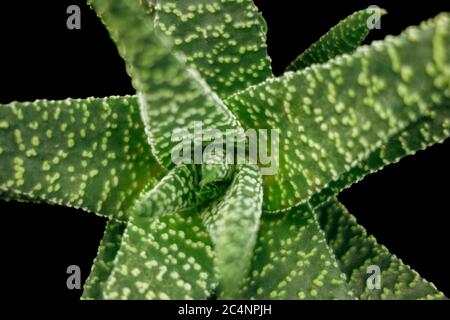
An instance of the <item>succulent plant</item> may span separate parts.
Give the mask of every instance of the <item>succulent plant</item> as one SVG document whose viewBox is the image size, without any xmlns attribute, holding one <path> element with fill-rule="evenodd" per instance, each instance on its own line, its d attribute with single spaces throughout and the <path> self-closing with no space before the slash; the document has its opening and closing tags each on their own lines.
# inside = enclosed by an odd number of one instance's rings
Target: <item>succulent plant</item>
<svg viewBox="0 0 450 320">
<path fill-rule="evenodd" d="M 109 218 L 108 223 L 82 297 L 86 299 L 206 299 L 210 298 L 263 299 L 445 299 L 443 294 L 375 240 L 337 200 L 336 195 L 368 174 L 417 151 L 443 141 L 450 136 L 450 16 L 444 13 L 395 37 L 360 46 L 370 31 L 367 24 L 374 10 L 361 10 L 344 19 L 296 59 L 280 77 L 273 76 L 266 46 L 267 25 L 252 0 L 184 0 L 126 1 L 90 0 L 90 4 L 105 24 L 125 61 L 137 95 L 55 101 L 14 102 L 0 107 L 0 199 L 41 202 L 79 208 Z M 276 161 L 276 171 L 266 175 L 267 161 L 229 162 L 220 151 L 212 153 L 216 161 L 200 163 L 174 163 L 173 154 L 179 143 L 172 139 L 175 131 L 186 129 L 188 137 L 199 123 L 204 129 L 223 134 L 230 131 L 278 129 L 279 137 L 263 137 L 263 144 Z M 379 269 L 380 288 L 368 286 L 368 270 L 374 267 Z M 202 153 L 215 146 L 211 138 L 199 144 Z M 233 140 L 232 153 L 239 152 Z M 247 143 L 243 151 L 253 147 Z"/>
</svg>

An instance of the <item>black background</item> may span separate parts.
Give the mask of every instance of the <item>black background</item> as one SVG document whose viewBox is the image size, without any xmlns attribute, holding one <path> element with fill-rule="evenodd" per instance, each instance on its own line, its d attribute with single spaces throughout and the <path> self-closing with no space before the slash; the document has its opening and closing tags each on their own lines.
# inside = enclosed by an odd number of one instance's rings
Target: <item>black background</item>
<svg viewBox="0 0 450 320">
<path fill-rule="evenodd" d="M 83 1 L 44 0 L 40 1 L 2 1 L 0 5 L 0 103 L 33 100 L 39 98 L 56 99 L 130 94 L 134 93 L 123 63 L 103 26 Z M 449 224 L 450 140 L 411 157 L 408 157 L 378 173 L 371 175 L 341 194 L 340 199 L 367 229 L 382 243 L 450 297 L 450 283 L 448 255 L 450 240 Z M 0 201 L 1 225 L 1 271 L 0 278 L 2 290 L 14 298 L 78 299 L 81 294 L 80 290 L 69 291 L 66 287 L 66 268 L 73 263 L 81 267 L 83 279 L 87 277 L 107 220 L 73 209 L 55 206 Z M 257 4 L 267 21 L 269 28 L 268 43 L 275 73 L 279 74 L 294 58 L 340 20 L 356 10 L 375 4 L 388 10 L 390 14 L 382 18 L 382 29 L 374 31 L 367 42 L 383 38 L 388 34 L 397 34 L 407 27 L 434 16 L 443 11 L 450 11 L 448 1 L 431 0 L 414 3 L 403 1 L 341 1 L 257 0 Z M 67 30 L 66 25 L 66 9 L 71 3 L 81 6 L 81 30 Z"/>
</svg>

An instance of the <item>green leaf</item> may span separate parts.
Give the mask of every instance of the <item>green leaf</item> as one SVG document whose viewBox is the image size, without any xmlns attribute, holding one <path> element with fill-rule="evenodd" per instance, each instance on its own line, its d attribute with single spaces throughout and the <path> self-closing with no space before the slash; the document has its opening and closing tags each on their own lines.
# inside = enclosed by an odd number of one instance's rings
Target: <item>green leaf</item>
<svg viewBox="0 0 450 320">
<path fill-rule="evenodd" d="M 139 0 L 141 7 L 144 11 L 145 12 L 153 18 L 154 16 L 155 9 L 156 3 L 157 0 Z"/>
<path fill-rule="evenodd" d="M 179 143 L 172 140 L 175 128 L 193 130 L 195 123 L 201 122 L 205 129 L 219 129 L 222 133 L 227 129 L 240 128 L 239 124 L 217 95 L 212 91 L 203 79 L 192 69 L 188 68 L 183 56 L 174 51 L 173 44 L 164 36 L 160 33 L 155 32 L 153 25 L 135 2 L 122 0 L 115 1 L 97 0 L 90 1 L 108 28 L 113 39 L 117 44 L 120 53 L 127 63 L 128 70 L 133 80 L 133 84 L 138 93 L 142 116 L 152 147 L 153 153 L 163 166 L 170 168 L 174 166 L 171 153 Z"/>
<path fill-rule="evenodd" d="M 226 164 L 226 153 L 221 156 L 217 155 L 210 155 L 204 156 L 205 162 L 201 165 L 200 174 L 199 190 L 197 194 L 198 203 L 204 203 L 212 200 L 224 194 L 231 180 L 234 176 L 236 166 L 231 164 Z"/>
<path fill-rule="evenodd" d="M 336 199 L 324 204 L 316 210 L 321 227 L 324 231 L 329 245 L 335 253 L 341 270 L 347 275 L 349 285 L 359 299 L 444 299 L 444 295 L 436 289 L 434 285 L 421 278 L 418 273 L 413 270 L 394 255 L 389 252 L 385 247 L 379 244 L 373 236 L 369 236 L 364 228 L 357 224 L 356 220 Z M 381 289 L 369 289 L 366 283 L 368 277 L 367 268 L 373 264 L 380 268 Z"/>
<path fill-rule="evenodd" d="M 436 143 L 442 143 L 446 138 L 450 137 L 450 103 L 444 103 L 444 105 L 435 107 L 428 115 L 415 122 L 409 126 L 403 131 L 389 139 L 389 141 L 371 153 L 367 158 L 362 161 L 357 163 L 337 179 L 331 182 L 322 190 L 312 196 L 310 203 L 315 207 L 328 200 L 352 184 L 360 180 L 369 174 L 381 169 L 385 166 L 399 161 L 404 156 L 411 155 Z"/>
<path fill-rule="evenodd" d="M 136 203 L 130 211 L 130 215 L 141 217 L 157 217 L 161 215 L 167 215 L 179 212 L 179 211 L 194 208 L 196 203 L 197 178 L 195 168 L 190 165 L 179 165 L 171 171 L 153 188 L 146 192 L 138 199 Z"/>
<path fill-rule="evenodd" d="M 295 71 L 303 69 L 313 64 L 319 64 L 324 63 L 339 55 L 352 52 L 358 48 L 371 31 L 368 26 L 368 22 L 369 18 L 375 15 L 380 17 L 387 12 L 382 9 L 369 9 L 357 11 L 341 21 L 324 35 L 315 43 L 295 59 L 287 68 L 288 71 Z"/>
<path fill-rule="evenodd" d="M 207 299 L 218 284 L 213 269 L 213 250 L 208 233 L 205 229 L 197 212 L 193 211 L 152 219 L 131 217 L 122 239 L 122 243 L 114 262 L 114 267 L 104 286 L 103 298 L 108 299 Z"/>
<path fill-rule="evenodd" d="M 185 54 L 189 66 L 198 71 L 214 91 L 224 98 L 251 85 L 259 83 L 272 76 L 270 60 L 267 54 L 266 35 L 262 17 L 252 0 L 228 0 L 224 1 L 214 0 L 159 0 L 156 9 L 156 26 L 167 35 L 173 38 L 176 48 Z"/>
<path fill-rule="evenodd" d="M 275 211 L 285 209 L 308 200 L 331 182 L 352 169 L 357 163 L 365 160 L 373 151 L 378 149 L 392 137 L 423 117 L 430 115 L 434 108 L 450 97 L 450 57 L 449 16 L 444 14 L 434 20 L 409 29 L 398 37 L 389 37 L 383 42 L 375 42 L 371 46 L 359 48 L 353 55 L 343 55 L 323 65 L 315 65 L 296 73 L 288 72 L 284 76 L 250 88 L 227 99 L 227 104 L 245 128 L 280 128 L 279 171 L 275 176 L 264 176 L 264 210 Z M 271 153 L 276 155 L 277 149 Z"/>
<path fill-rule="evenodd" d="M 7 105 L 0 105 L 0 185 L 1 195 L 10 199 L 32 201 L 40 201 L 74 207 L 120 219 L 126 219 L 126 211 L 133 204 L 146 184 L 154 184 L 165 171 L 157 163 L 153 157 L 147 143 L 136 100 L 131 97 L 112 97 L 101 99 L 69 99 L 62 101 L 39 100 L 32 103 L 24 103 L 14 102 Z"/>
<path fill-rule="evenodd" d="M 126 227 L 126 223 L 121 223 L 114 220 L 109 220 L 106 225 L 103 238 L 101 242 L 89 276 L 84 285 L 82 299 L 91 300 L 103 299 L 103 293 L 104 285 L 112 271 L 114 265 L 113 263 L 121 244 L 122 237 Z"/>
<path fill-rule="evenodd" d="M 248 271 L 257 235 L 262 208 L 262 181 L 260 171 L 256 165 L 240 165 L 236 170 L 233 181 L 224 195 L 219 199 L 211 204 L 203 213 L 204 222 L 208 229 L 214 244 L 215 256 L 215 264 L 221 283 L 221 293 L 223 298 L 235 298 L 236 291 L 238 291 L 244 277 Z"/>
<path fill-rule="evenodd" d="M 333 254 L 326 244 L 325 237 L 308 205 L 306 204 L 289 210 L 284 215 L 267 214 L 263 215 L 253 260 L 251 270 L 241 293 L 243 299 L 352 299 L 352 293 L 346 284 L 346 277 L 339 269 Z"/>
<path fill-rule="evenodd" d="M 205 157 L 205 162 L 201 167 L 201 174 L 200 187 L 203 187 L 209 184 L 220 183 L 220 182 L 229 181 L 233 176 L 234 171 L 235 167 L 234 165 L 227 164 L 225 158 L 226 154 L 221 157 L 219 156 L 213 156 Z"/>
</svg>

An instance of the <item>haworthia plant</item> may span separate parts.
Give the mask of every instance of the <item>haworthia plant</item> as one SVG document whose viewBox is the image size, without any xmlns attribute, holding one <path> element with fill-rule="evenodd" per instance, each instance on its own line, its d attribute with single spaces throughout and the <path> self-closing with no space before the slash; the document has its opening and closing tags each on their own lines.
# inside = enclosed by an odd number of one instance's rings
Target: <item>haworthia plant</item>
<svg viewBox="0 0 450 320">
<path fill-rule="evenodd" d="M 220 298 L 259 299 L 444 299 L 444 295 L 369 235 L 335 198 L 340 191 L 386 165 L 446 139 L 450 134 L 450 15 L 442 14 L 395 37 L 359 47 L 369 32 L 367 20 L 374 11 L 361 10 L 343 20 L 296 59 L 280 77 L 273 77 L 266 48 L 266 25 L 252 0 L 116 0 L 90 0 L 90 4 L 105 24 L 125 61 L 137 96 L 25 102 L 15 102 L 0 106 L 0 197 L 6 200 L 44 202 L 80 208 L 109 218 L 90 276 L 84 286 L 83 299 L 197 299 Z M 263 161 L 231 162 L 219 152 L 213 154 L 209 163 L 177 163 L 172 156 L 176 144 L 172 138 L 175 131 L 184 129 L 190 138 L 199 122 L 205 130 L 214 129 L 223 137 L 227 130 L 279 129 L 279 148 L 267 149 L 277 160 L 278 172 L 263 176 Z M 382 280 L 379 289 L 368 286 L 367 267 L 378 266 Z M 214 143 L 200 140 L 200 151 L 207 151 Z"/>
</svg>

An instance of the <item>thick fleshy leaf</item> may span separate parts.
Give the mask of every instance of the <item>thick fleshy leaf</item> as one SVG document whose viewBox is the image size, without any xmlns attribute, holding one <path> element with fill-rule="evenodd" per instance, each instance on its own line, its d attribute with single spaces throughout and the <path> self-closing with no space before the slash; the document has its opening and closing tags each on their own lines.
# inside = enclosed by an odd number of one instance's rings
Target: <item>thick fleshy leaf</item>
<svg viewBox="0 0 450 320">
<path fill-rule="evenodd" d="M 92 0 L 91 3 L 106 25 L 122 56 L 125 60 L 135 88 L 138 93 L 142 117 L 156 158 L 167 168 L 173 167 L 172 152 L 180 142 L 173 140 L 176 128 L 193 131 L 196 123 L 200 123 L 203 129 L 217 129 L 224 133 L 226 129 L 239 128 L 239 124 L 217 95 L 210 88 L 195 70 L 188 68 L 183 56 L 175 51 L 172 43 L 161 33 L 155 32 L 152 22 L 148 20 L 136 1 L 120 0 L 114 1 L 100 0 Z"/>
<path fill-rule="evenodd" d="M 246 128 L 280 128 L 279 170 L 276 175 L 266 176 L 264 181 L 265 209 L 271 211 L 282 210 L 307 200 L 340 176 L 365 159 L 388 140 L 422 117 L 427 116 L 434 108 L 450 98 L 450 20 L 448 15 L 442 14 L 433 21 L 426 22 L 419 27 L 412 27 L 398 37 L 390 37 L 382 42 L 375 42 L 370 46 L 360 48 L 352 55 L 343 55 L 323 65 L 315 65 L 296 73 L 289 72 L 281 77 L 250 88 L 227 99 L 227 104 Z"/>
<path fill-rule="evenodd" d="M 319 193 L 314 195 L 311 200 L 311 204 L 315 206 L 325 202 L 340 191 L 361 179 L 368 174 L 380 169 L 386 165 L 399 161 L 403 156 L 415 154 L 418 150 L 422 150 L 435 143 L 439 143 L 450 136 L 450 109 L 447 102 L 447 105 L 434 108 L 430 115 L 416 122 L 400 133 L 390 139 L 388 143 L 383 145 L 378 149 L 372 152 L 366 160 L 357 163 L 355 167 L 342 175 Z M 343 53 L 352 53 L 368 34 L 367 19 L 374 14 L 375 9 L 358 11 L 342 21 L 325 35 L 315 44 L 304 53 L 290 66 L 289 70 L 299 70 L 314 63 L 325 62 Z M 376 15 L 380 16 L 386 12 L 382 10 Z"/>
<path fill-rule="evenodd" d="M 154 219 L 131 217 L 123 236 L 121 246 L 114 262 L 114 267 L 104 287 L 103 298 L 108 299 L 206 299 L 211 295 L 217 283 L 213 268 L 213 250 L 208 233 L 203 226 L 198 213 L 194 211 L 178 214 L 161 216 L 160 218 Z"/>
<path fill-rule="evenodd" d="M 147 14 L 153 18 L 154 16 L 155 9 L 156 3 L 157 0 L 139 0 L 141 7 Z"/>
<path fill-rule="evenodd" d="M 229 181 L 232 177 L 234 172 L 235 166 L 230 164 L 226 163 L 225 156 L 213 155 L 207 156 L 209 157 L 204 157 L 206 161 L 201 167 L 201 179 L 199 183 L 201 188 L 209 184 L 213 184 L 219 182 Z"/>
<path fill-rule="evenodd" d="M 247 299 L 352 299 L 352 293 L 347 286 L 345 275 L 340 271 L 335 258 L 326 243 L 325 237 L 308 205 L 304 205 L 291 209 L 284 214 L 263 214 L 251 270 L 241 291 L 242 298 Z"/>
<path fill-rule="evenodd" d="M 327 241 L 335 254 L 341 269 L 347 276 L 349 285 L 358 298 L 363 299 L 444 299 L 444 295 L 436 289 L 434 285 L 421 278 L 418 273 L 413 270 L 394 255 L 389 252 L 385 247 L 379 244 L 373 236 L 369 236 L 364 228 L 357 224 L 356 219 L 335 199 L 317 208 L 319 222 L 326 235 Z M 380 268 L 380 290 L 375 287 L 370 288 L 366 283 L 368 278 L 374 272 L 367 268 L 370 266 L 376 266 Z"/>
<path fill-rule="evenodd" d="M 370 32 L 368 22 L 371 17 L 379 18 L 387 12 L 381 9 L 364 9 L 356 12 L 341 21 L 324 35 L 315 43 L 295 59 L 287 69 L 289 71 L 295 71 L 303 69 L 313 64 L 319 64 L 324 63 L 337 56 L 346 53 L 350 53 L 358 48 Z"/>
<path fill-rule="evenodd" d="M 106 225 L 104 235 L 99 247 L 98 253 L 94 261 L 90 274 L 84 285 L 82 299 L 90 300 L 95 299 L 93 300 L 103 299 L 103 293 L 104 285 L 112 271 L 114 265 L 113 263 L 121 244 L 122 236 L 126 228 L 126 224 L 113 220 L 109 220 Z"/>
<path fill-rule="evenodd" d="M 22 103 L 16 102 L 0 106 L 0 194 L 10 199 L 33 201 L 40 201 L 74 207 L 121 219 L 126 219 L 126 212 L 146 185 L 154 183 L 165 171 L 155 160 L 147 143 L 136 100 L 132 97 L 112 97 L 101 99 L 69 99 L 62 101 L 39 100 L 32 103 Z"/>
<path fill-rule="evenodd" d="M 364 160 L 355 164 L 354 166 L 319 192 L 313 195 L 310 202 L 315 207 L 328 200 L 352 184 L 360 180 L 367 175 L 383 168 L 385 166 L 397 162 L 405 156 L 415 154 L 417 151 L 422 150 L 436 143 L 442 143 L 446 138 L 450 137 L 450 103 L 445 103 L 444 105 L 433 108 L 429 115 L 412 124 L 403 131 L 389 139 L 389 141 L 374 151 Z"/>
<path fill-rule="evenodd" d="M 254 4 L 252 0 L 159 0 L 156 9 L 156 26 L 166 34 L 174 39 L 175 47 L 186 56 L 188 65 L 197 70 L 207 82 L 220 96 L 224 98 L 251 85 L 259 83 L 272 76 L 270 60 L 267 54 L 266 38 L 263 18 Z"/>
<path fill-rule="evenodd" d="M 196 205 L 197 178 L 196 169 L 193 165 L 179 165 L 171 171 L 153 188 L 143 193 L 134 206 L 130 210 L 130 215 L 140 217 L 156 217 L 176 213 L 182 210 L 193 209 Z"/>
<path fill-rule="evenodd" d="M 204 203 L 224 194 L 230 182 L 234 175 L 236 166 L 235 165 L 226 163 L 225 156 L 214 155 L 210 155 L 205 157 L 206 162 L 202 164 L 200 169 L 199 190 L 197 194 L 198 202 L 200 203 Z"/>
<path fill-rule="evenodd" d="M 221 283 L 220 291 L 223 298 L 235 298 L 236 291 L 238 291 L 244 277 L 248 271 L 257 235 L 262 209 L 262 181 L 260 171 L 256 165 L 240 165 L 236 170 L 233 181 L 226 192 L 223 197 L 212 203 L 203 213 L 204 222 L 208 229 L 214 244 L 215 254 L 215 264 Z"/>
</svg>

